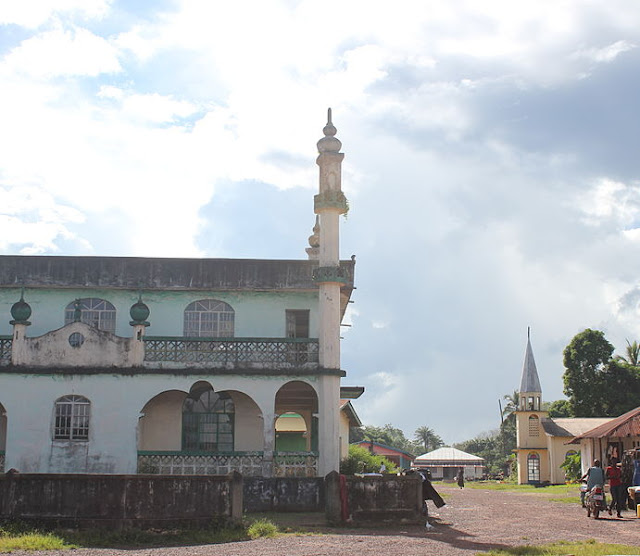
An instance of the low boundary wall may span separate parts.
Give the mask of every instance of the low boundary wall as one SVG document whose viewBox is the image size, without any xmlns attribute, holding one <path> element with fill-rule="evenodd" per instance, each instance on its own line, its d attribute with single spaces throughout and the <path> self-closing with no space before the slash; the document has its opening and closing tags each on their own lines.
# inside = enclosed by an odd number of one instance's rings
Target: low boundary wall
<svg viewBox="0 0 640 556">
<path fill-rule="evenodd" d="M 281 478 L 251 477 L 244 477 L 243 484 L 244 511 L 249 512 L 322 512 L 325 508 L 324 478 L 297 478 L 293 477 Z"/>
<path fill-rule="evenodd" d="M 242 519 L 242 477 L 237 472 L 224 476 L 177 476 L 30 474 L 0 475 L 0 519 L 16 519 L 67 526 L 106 526 L 110 527 L 141 526 L 158 526 L 174 523 L 193 525 L 203 525 L 218 521 L 234 521 Z"/>
</svg>

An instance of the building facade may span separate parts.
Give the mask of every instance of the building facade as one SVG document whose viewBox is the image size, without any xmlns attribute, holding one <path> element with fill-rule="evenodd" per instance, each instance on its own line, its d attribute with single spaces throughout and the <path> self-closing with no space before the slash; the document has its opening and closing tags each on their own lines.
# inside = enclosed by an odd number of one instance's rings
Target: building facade
<svg viewBox="0 0 640 556">
<path fill-rule="evenodd" d="M 253 476 L 322 476 L 338 468 L 345 429 L 341 409 L 340 326 L 354 286 L 354 260 L 339 261 L 339 216 L 347 211 L 347 201 L 341 189 L 342 148 L 329 114 L 323 137 L 318 143 L 319 191 L 313 200 L 317 220 L 305 260 L 180 259 L 105 257 L 0 256 L 0 308 L 7 318 L 0 320 L 0 469 L 37 473 L 119 473 L 220 474 L 235 470 Z"/>
</svg>

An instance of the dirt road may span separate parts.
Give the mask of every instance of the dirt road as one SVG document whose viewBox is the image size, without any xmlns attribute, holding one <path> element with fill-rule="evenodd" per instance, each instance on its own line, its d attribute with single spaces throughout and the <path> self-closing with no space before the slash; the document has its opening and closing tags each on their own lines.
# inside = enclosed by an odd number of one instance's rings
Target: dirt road
<svg viewBox="0 0 640 556">
<path fill-rule="evenodd" d="M 640 556 L 640 522 L 631 511 L 624 512 L 622 520 L 606 515 L 598 520 L 588 519 L 584 510 L 577 505 L 552 502 L 538 494 L 527 495 L 470 489 L 444 487 L 439 490 L 447 496 L 447 505 L 439 510 L 430 505 L 433 527 L 430 531 L 423 526 L 405 526 L 398 524 L 390 528 L 322 529 L 329 534 L 309 536 L 292 536 L 218 545 L 141 550 L 85 549 L 69 552 L 51 552 L 39 554 L 73 556 L 295 556 L 363 555 L 394 554 L 405 556 L 419 555 L 468 556 L 495 548 L 526 544 L 538 544 L 559 540 L 584 540 L 589 539 L 638 546 Z"/>
</svg>

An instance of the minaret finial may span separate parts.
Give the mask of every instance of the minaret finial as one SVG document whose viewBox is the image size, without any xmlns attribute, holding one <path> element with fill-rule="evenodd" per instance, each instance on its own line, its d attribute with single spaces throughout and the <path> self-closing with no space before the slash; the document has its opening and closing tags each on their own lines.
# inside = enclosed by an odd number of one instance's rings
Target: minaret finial
<svg viewBox="0 0 640 556">
<path fill-rule="evenodd" d="M 530 339 L 530 328 L 528 325 L 527 330 L 527 337 L 529 341 Z"/>
<path fill-rule="evenodd" d="M 329 106 L 328 111 L 328 125 L 332 125 L 332 110 Z"/>
</svg>

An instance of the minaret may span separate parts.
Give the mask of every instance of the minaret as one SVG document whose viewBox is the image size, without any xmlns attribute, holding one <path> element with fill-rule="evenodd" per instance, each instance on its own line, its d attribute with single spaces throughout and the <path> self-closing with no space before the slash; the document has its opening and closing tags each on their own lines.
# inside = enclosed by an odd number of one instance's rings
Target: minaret
<svg viewBox="0 0 640 556">
<path fill-rule="evenodd" d="M 328 108 L 328 121 L 323 130 L 324 136 L 317 144 L 319 154 L 316 161 L 319 167 L 319 193 L 314 198 L 314 211 L 319 217 L 319 242 L 318 267 L 314 273 L 314 281 L 319 284 L 319 362 L 322 369 L 340 369 L 340 286 L 346 283 L 346 278 L 340 267 L 339 252 L 339 216 L 347 212 L 348 208 L 347 201 L 341 189 L 341 166 L 344 154 L 339 152 L 342 144 L 335 136 L 337 131 L 332 122 L 331 108 Z"/>
<path fill-rule="evenodd" d="M 342 285 L 346 283 L 346 277 L 340 266 L 339 253 L 339 215 L 346 213 L 348 208 L 347 201 L 341 189 L 341 166 L 344 155 L 340 153 L 341 143 L 335 136 L 337 130 L 333 125 L 329 108 L 327 125 L 323 128 L 324 136 L 317 144 L 319 154 L 316 161 L 319 167 L 319 192 L 314 198 L 314 211 L 319 217 L 319 240 L 312 239 L 317 246 L 317 254 L 318 266 L 314 269 L 313 278 L 319 287 L 319 328 L 318 332 L 319 346 L 319 364 L 321 375 L 316 386 L 318 393 L 318 433 L 319 445 L 323 447 L 319 454 L 318 467 L 319 477 L 339 469 L 340 447 L 339 407 L 340 387 L 340 323 L 341 319 L 340 304 L 340 290 Z M 309 258 L 315 257 L 312 251 Z"/>
</svg>

